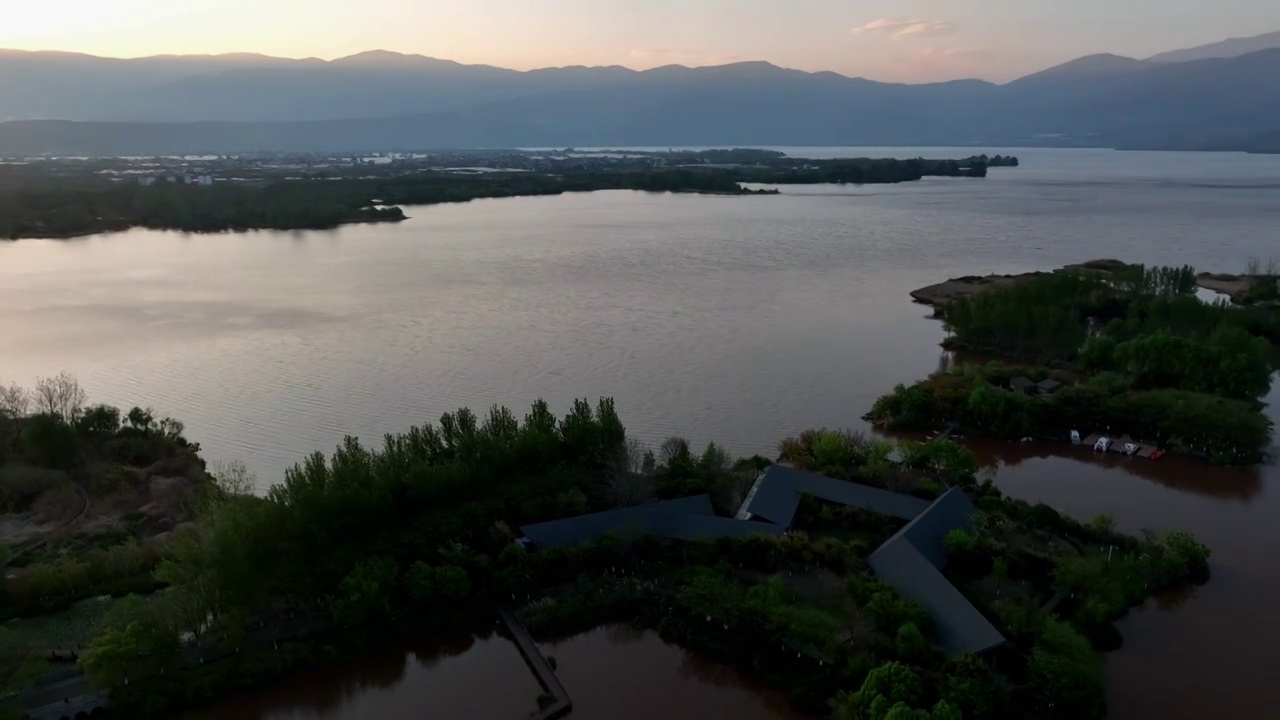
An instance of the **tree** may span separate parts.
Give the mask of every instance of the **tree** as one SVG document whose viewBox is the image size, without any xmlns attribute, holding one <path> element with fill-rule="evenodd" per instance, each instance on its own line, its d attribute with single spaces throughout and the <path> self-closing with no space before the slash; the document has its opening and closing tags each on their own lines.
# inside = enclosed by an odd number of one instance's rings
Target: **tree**
<svg viewBox="0 0 1280 720">
<path fill-rule="evenodd" d="M 419 603 L 431 603 L 441 601 L 456 601 L 464 599 L 470 595 L 471 591 L 470 579 L 465 569 L 453 565 L 434 567 L 420 561 L 413 564 L 405 576 L 405 584 L 411 598 Z"/>
<path fill-rule="evenodd" d="M 934 649 L 932 644 L 914 623 L 906 622 L 899 628 L 896 639 L 896 653 L 904 661 L 917 665 L 925 665 L 929 663 Z"/>
<path fill-rule="evenodd" d="M 120 429 L 121 415 L 119 409 L 108 405 L 99 404 L 86 408 L 75 421 L 75 426 L 78 431 L 85 435 L 93 437 L 105 437 L 113 435 Z"/>
<path fill-rule="evenodd" d="M 217 621 L 222 611 L 221 594 L 217 576 L 210 569 L 211 562 L 208 556 L 212 549 L 205 539 L 206 529 L 202 528 L 181 533 L 170 542 L 166 553 L 167 557 L 157 566 L 154 574 L 156 579 L 169 585 L 166 595 L 169 602 L 168 608 L 176 625 L 197 638 L 201 636 L 209 624 Z"/>
<path fill-rule="evenodd" d="M 63 371 L 58 376 L 37 378 L 34 392 L 34 403 L 39 412 L 57 417 L 69 424 L 74 423 L 80 413 L 87 396 L 75 378 Z"/>
<path fill-rule="evenodd" d="M 88 674 L 95 687 L 107 689 L 120 683 L 131 669 L 142 669 L 144 664 L 154 665 L 180 648 L 179 634 L 171 623 L 163 594 L 144 599 L 138 596 L 129 596 L 117 602 L 108 612 L 102 623 L 102 629 L 92 641 L 79 660 L 80 667 Z"/>
<path fill-rule="evenodd" d="M 689 444 L 686 439 L 673 436 L 664 441 L 659 450 L 659 458 L 660 464 L 669 470 L 676 471 L 686 471 L 692 468 L 693 462 Z"/>
<path fill-rule="evenodd" d="M 944 699 L 937 702 L 929 713 L 931 720 L 963 720 L 963 715 L 959 709 Z"/>
<path fill-rule="evenodd" d="M 1115 527 L 1115 522 L 1114 517 L 1106 513 L 1100 513 L 1091 519 L 1088 523 L 1088 527 L 1096 532 L 1104 534 L 1109 534 L 1113 532 Z"/>
<path fill-rule="evenodd" d="M 337 593 L 329 598 L 329 608 L 335 619 L 344 624 L 361 625 L 387 620 L 390 612 L 390 596 L 395 582 L 396 568 L 394 561 L 388 558 L 375 558 L 360 562 L 341 582 Z"/>
<path fill-rule="evenodd" d="M 628 438 L 605 466 L 605 477 L 610 498 L 617 506 L 629 506 L 638 504 L 648 499 L 652 493 L 652 479 L 649 475 L 653 471 L 645 472 L 646 457 L 651 458 L 652 454 L 636 439 Z"/>
<path fill-rule="evenodd" d="M 919 701 L 923 695 L 923 686 L 919 677 L 909 666 L 893 661 L 882 665 L 867 673 L 860 689 L 856 693 L 842 692 L 831 701 L 834 720 L 886 720 L 893 711 L 903 712 L 896 707 L 899 703 L 908 708 Z"/>
<path fill-rule="evenodd" d="M 19 420 L 27 416 L 30 410 L 32 398 L 29 392 L 24 388 L 16 384 L 0 385 L 0 414 L 15 420 Z"/>
<path fill-rule="evenodd" d="M 1006 708 L 1010 702 L 1011 689 L 1007 680 L 995 672 L 987 662 L 972 654 L 965 654 L 948 659 L 943 668 L 944 682 L 941 688 L 942 698 L 965 718 L 983 719 L 1007 716 Z"/>
<path fill-rule="evenodd" d="M 24 451 L 34 464 L 46 467 L 67 468 L 75 462 L 79 452 L 79 442 L 74 428 L 57 415 L 41 413 L 28 418 L 25 424 L 22 440 Z"/>
<path fill-rule="evenodd" d="M 152 429 L 155 424 L 153 410 L 149 408 L 145 409 L 135 406 L 126 414 L 126 420 L 133 429 L 141 431 L 148 431 Z"/>
<path fill-rule="evenodd" d="M 257 484 L 257 478 L 242 461 L 214 461 L 210 463 L 209 473 L 219 490 L 227 496 L 244 496 L 253 494 Z"/>
<path fill-rule="evenodd" d="M 1105 681 L 1101 660 L 1085 638 L 1064 622 L 1047 617 L 1040 639 L 1033 650 L 1028 663 L 1028 689 L 1034 702 L 1042 709 L 1064 718 L 1101 718 L 1105 709 Z"/>
<path fill-rule="evenodd" d="M 171 440 L 177 440 L 181 438 L 185 427 L 182 421 L 166 417 L 159 422 L 159 429 L 162 435 Z"/>
</svg>

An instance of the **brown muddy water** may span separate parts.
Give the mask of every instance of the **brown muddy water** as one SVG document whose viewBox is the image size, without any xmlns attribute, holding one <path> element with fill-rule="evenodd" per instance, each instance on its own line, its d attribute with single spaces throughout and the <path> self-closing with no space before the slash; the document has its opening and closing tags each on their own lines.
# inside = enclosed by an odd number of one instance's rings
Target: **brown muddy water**
<svg viewBox="0 0 1280 720">
<path fill-rule="evenodd" d="M 242 694 L 201 711 L 181 715 L 175 720 L 352 720 L 428 718 L 459 720 L 519 720 L 535 710 L 540 687 L 513 643 L 497 634 L 480 639 L 466 637 L 444 644 L 424 643 L 416 647 L 378 651 L 327 670 L 298 673 L 262 691 Z M 572 717 L 578 720 L 649 720 L 660 717 L 706 720 L 800 720 L 780 694 L 766 689 L 748 675 L 733 668 L 708 661 L 664 641 L 655 633 L 615 624 L 541 646 L 543 653 L 557 659 L 558 675 L 574 702 Z"/>
<path fill-rule="evenodd" d="M 0 380 L 24 382 L 65 370 L 78 376 L 93 401 L 152 407 L 183 420 L 208 459 L 246 461 L 264 489 L 310 451 L 331 448 L 349 433 L 371 441 L 462 406 L 510 405 L 519 413 L 540 395 L 562 412 L 574 397 L 614 396 L 629 434 L 653 445 L 676 433 L 698 444 L 713 440 L 735 453 L 771 452 L 779 439 L 808 427 L 863 427 L 858 418 L 892 385 L 917 380 L 938 367 L 942 329 L 907 293 L 949 277 L 1039 270 L 1100 257 L 1241 273 L 1249 258 L 1280 256 L 1280 156 L 984 148 L 1021 156 L 1022 168 L 997 168 L 983 181 L 938 178 L 892 186 L 791 186 L 770 197 L 704 197 L 607 192 L 411 208 L 406 222 L 315 232 L 206 235 L 136 231 L 69 241 L 0 242 Z M 1189 530 L 1213 549 L 1212 580 L 1205 588 L 1143 608 L 1119 624 L 1126 644 L 1107 658 L 1113 718 L 1124 719 L 1276 718 L 1280 704 L 1280 496 L 1276 466 L 1238 472 L 1176 461 L 1102 460 L 1062 446 L 986 447 L 1000 486 L 1012 495 L 1049 503 L 1079 517 L 1109 512 L 1123 529 Z M 426 665 L 409 649 L 257 695 L 242 717 L 422 718 L 421 703 L 433 698 L 461 713 L 441 717 L 506 717 L 537 695 L 524 681 L 515 650 L 498 640 Z M 686 692 L 674 684 L 638 691 L 617 712 L 657 695 L 672 720 L 707 716 L 674 705 L 734 692 L 709 682 Z M 797 156 L 962 157 L 973 148 L 837 148 L 794 151 Z M 631 657 L 629 673 L 679 678 L 684 656 L 645 652 Z M 569 688 L 587 713 L 595 685 L 607 704 L 614 675 L 587 675 Z M 601 646 L 589 666 L 563 672 L 601 671 L 629 646 Z"/>
</svg>

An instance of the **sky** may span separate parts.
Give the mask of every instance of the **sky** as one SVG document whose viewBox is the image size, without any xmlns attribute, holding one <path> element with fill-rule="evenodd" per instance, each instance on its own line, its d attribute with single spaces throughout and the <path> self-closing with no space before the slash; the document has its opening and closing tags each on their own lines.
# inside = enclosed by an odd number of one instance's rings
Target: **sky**
<svg viewBox="0 0 1280 720">
<path fill-rule="evenodd" d="M 0 0 L 0 48 L 73 51 L 115 57 L 250 52 L 289 57 L 335 58 L 375 48 L 519 69 L 571 65 L 620 65 L 640 69 L 669 64 L 702 65 L 759 59 L 808 71 L 828 70 L 880 80 L 914 82 L 974 77 L 1003 81 L 1086 54 L 1106 52 L 1142 57 L 1177 48 L 1280 30 L 1280 0 L 651 0 Z"/>
</svg>

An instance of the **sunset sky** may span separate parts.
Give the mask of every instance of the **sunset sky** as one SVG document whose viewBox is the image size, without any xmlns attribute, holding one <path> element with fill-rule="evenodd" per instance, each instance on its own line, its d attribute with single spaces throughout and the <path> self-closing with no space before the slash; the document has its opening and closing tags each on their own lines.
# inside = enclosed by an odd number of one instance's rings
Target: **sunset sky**
<svg viewBox="0 0 1280 720">
<path fill-rule="evenodd" d="M 646 68 L 667 64 L 704 65 L 761 59 L 804 70 L 828 70 L 886 80 L 917 81 L 972 77 L 1004 80 L 1085 54 L 1111 52 L 1142 57 L 1162 51 L 1280 29 L 1280 0 L 799 0 L 0 0 L 0 48 L 53 49 L 123 57 L 168 54 L 255 52 L 279 56 L 332 58 L 376 48 L 521 69 L 576 64 Z"/>
</svg>

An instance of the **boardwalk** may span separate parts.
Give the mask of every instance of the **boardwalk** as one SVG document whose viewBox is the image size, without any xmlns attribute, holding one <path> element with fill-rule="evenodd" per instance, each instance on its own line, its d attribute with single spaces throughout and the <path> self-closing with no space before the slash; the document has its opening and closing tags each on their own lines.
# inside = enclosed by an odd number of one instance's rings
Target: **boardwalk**
<svg viewBox="0 0 1280 720">
<path fill-rule="evenodd" d="M 555 701 L 531 716 L 536 720 L 550 720 L 560 717 L 572 711 L 572 703 L 567 692 L 537 647 L 527 629 L 511 610 L 504 609 L 500 611 L 501 617 L 511 634 L 526 661 L 546 692 L 555 697 Z"/>
</svg>

